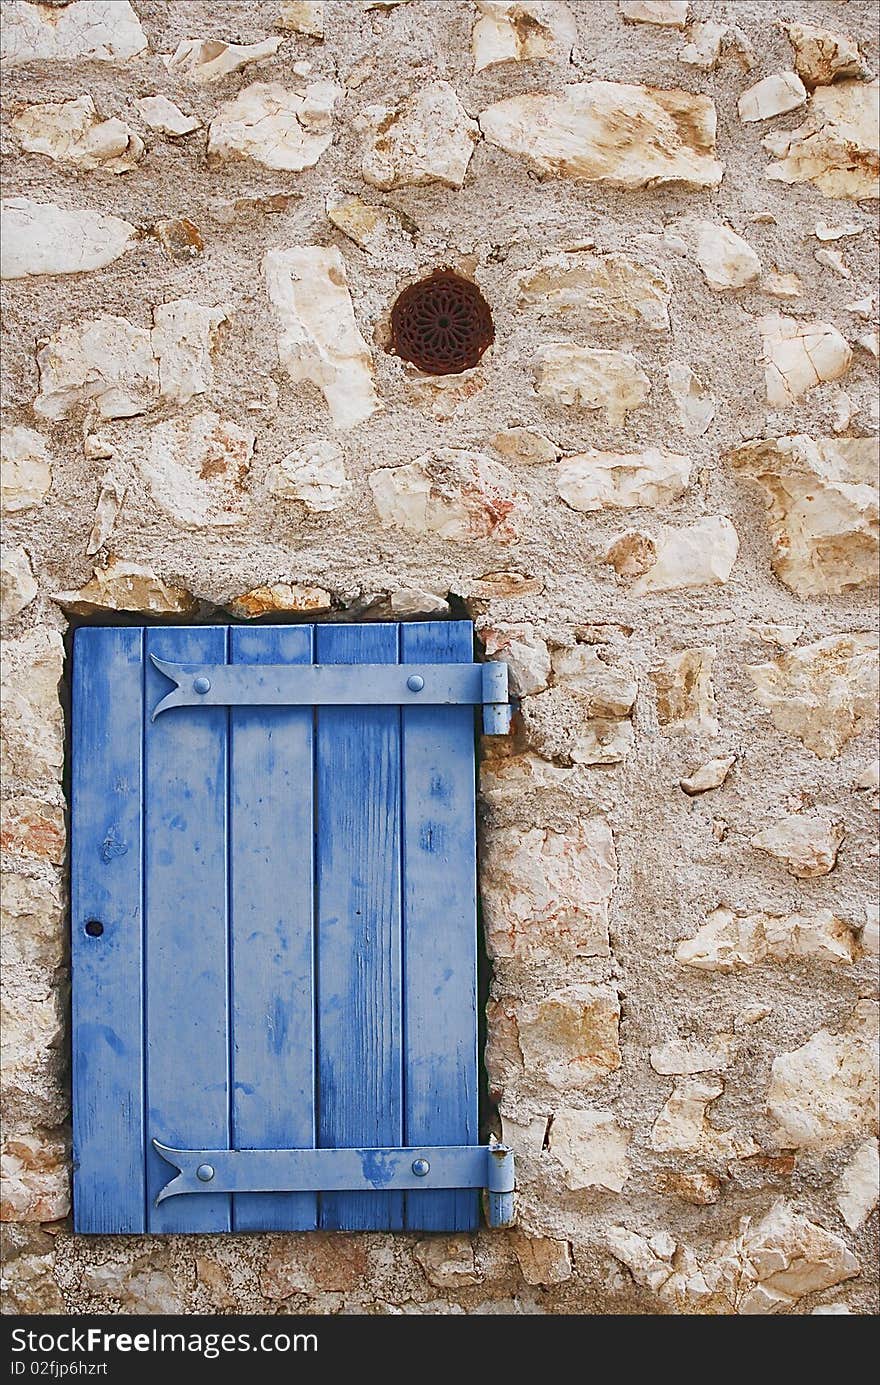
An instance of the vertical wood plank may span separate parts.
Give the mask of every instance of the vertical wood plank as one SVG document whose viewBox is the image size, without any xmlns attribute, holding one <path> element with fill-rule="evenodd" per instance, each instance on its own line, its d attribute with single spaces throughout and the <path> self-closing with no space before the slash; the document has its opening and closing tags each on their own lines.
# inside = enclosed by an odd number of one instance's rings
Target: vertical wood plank
<svg viewBox="0 0 880 1385">
<path fill-rule="evenodd" d="M 286 1148 L 315 1147 L 313 961 L 313 709 L 297 707 L 237 707 L 230 710 L 230 814 L 233 1148 Z M 317 1197 L 314 1193 L 237 1194 L 233 1198 L 233 1227 L 238 1231 L 313 1229 L 317 1224 Z M 232 627 L 230 663 L 312 663 L 312 626 Z"/>
<path fill-rule="evenodd" d="M 477 1144 L 478 1135 L 476 972 L 476 892 L 474 715 L 471 707 L 405 707 L 402 712 L 403 780 L 403 914 L 405 1049 L 405 1140 L 407 1144 Z M 401 661 L 416 663 L 472 662 L 473 634 L 470 621 L 405 624 L 401 627 Z M 417 1230 L 468 1230 L 479 1226 L 479 1193 L 465 1190 L 406 1194 L 406 1226 Z"/>
<path fill-rule="evenodd" d="M 317 712 L 316 775 L 317 803 L 316 857 L 318 958 L 319 1143 L 320 1147 L 399 1146 L 402 1141 L 402 1031 L 400 917 L 400 715 L 398 707 L 366 705 L 362 707 L 320 707 Z M 395 624 L 316 626 L 316 661 L 323 663 L 397 663 L 399 633 Z M 320 1201 L 320 1225 L 332 1229 L 395 1229 L 403 1226 L 403 1198 L 400 1193 L 355 1193 L 322 1194 Z M 369 704 L 370 688 L 365 681 L 364 700 Z"/>
<path fill-rule="evenodd" d="M 169 689 L 169 682 L 146 660 L 145 804 L 146 1038 L 148 1229 L 154 1232 L 229 1231 L 231 1198 L 224 1194 L 183 1195 L 153 1206 L 154 1197 L 174 1171 L 148 1144 L 153 1139 L 182 1148 L 229 1148 L 229 1084 L 227 886 L 227 708 L 177 708 L 150 722 L 150 711 Z M 145 652 L 178 663 L 226 663 L 227 630 L 223 627 L 147 629 Z"/>
<path fill-rule="evenodd" d="M 79 628 L 74 637 L 72 708 L 73 749 L 71 791 L 71 904 L 74 1226 L 79 1233 L 133 1233 L 145 1230 L 142 1016 L 141 813 L 142 779 L 143 631 L 138 628 Z"/>
</svg>

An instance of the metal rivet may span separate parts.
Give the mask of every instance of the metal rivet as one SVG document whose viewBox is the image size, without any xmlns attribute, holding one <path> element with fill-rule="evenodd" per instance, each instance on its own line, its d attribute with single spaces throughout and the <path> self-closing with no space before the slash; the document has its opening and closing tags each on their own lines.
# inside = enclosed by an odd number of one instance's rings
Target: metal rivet
<svg viewBox="0 0 880 1385">
<path fill-rule="evenodd" d="M 199 694 L 206 694 L 211 689 L 211 681 L 205 676 L 200 676 L 194 679 L 193 686 L 194 691 Z"/>
<path fill-rule="evenodd" d="M 203 1182 L 208 1182 L 212 1180 L 215 1174 L 214 1167 L 207 1163 L 203 1163 L 196 1168 L 196 1175 L 199 1180 Z"/>
<path fill-rule="evenodd" d="M 430 1172 L 430 1163 L 424 1158 L 418 1158 L 412 1162 L 412 1171 L 415 1175 L 420 1177 L 425 1176 Z"/>
<path fill-rule="evenodd" d="M 420 675 L 414 674 L 407 679 L 407 688 L 413 692 L 419 692 L 425 687 L 424 680 Z"/>
</svg>

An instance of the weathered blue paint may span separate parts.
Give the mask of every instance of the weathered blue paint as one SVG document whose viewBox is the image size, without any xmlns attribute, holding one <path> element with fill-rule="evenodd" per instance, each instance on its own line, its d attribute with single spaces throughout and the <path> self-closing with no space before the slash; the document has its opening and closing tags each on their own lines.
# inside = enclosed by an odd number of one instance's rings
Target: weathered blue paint
<svg viewBox="0 0 880 1385">
<path fill-rule="evenodd" d="M 228 714 L 225 708 L 184 709 L 158 723 L 145 721 L 144 865 L 147 1136 L 167 1143 L 225 1146 L 229 1144 L 228 917 L 227 814 L 228 776 Z M 222 1194 L 181 1199 L 156 1207 L 153 1200 L 166 1178 L 161 1157 L 147 1147 L 148 1230 L 156 1232 L 222 1231 L 231 1229 L 230 1197 Z M 228 630 L 221 627 L 147 629 L 145 653 L 181 661 L 220 662 L 225 658 Z M 164 679 L 150 661 L 146 666 L 146 705 L 154 705 Z M 109 721 L 115 714 L 115 697 L 105 710 Z"/>
<path fill-rule="evenodd" d="M 76 632 L 72 692 L 73 734 L 71 856 L 71 930 L 74 1106 L 73 1115 L 74 1225 L 80 1231 L 133 1233 L 145 1230 L 142 1005 L 141 835 L 143 691 L 143 631 L 139 629 L 81 629 Z"/>
<path fill-rule="evenodd" d="M 288 1148 L 315 1145 L 313 956 L 313 716 L 310 707 L 233 707 L 230 712 L 230 868 L 231 876 L 232 1144 L 234 1148 Z M 287 662 L 308 666 L 312 658 L 313 631 L 310 626 L 236 627 L 229 632 L 232 666 Z M 317 1225 L 317 1204 L 313 1194 L 279 1194 L 275 1196 L 241 1194 L 233 1200 L 233 1226 L 238 1231 L 311 1229 Z"/>
<path fill-rule="evenodd" d="M 78 1231 L 207 1231 L 279 1229 L 469 1229 L 478 1223 L 478 1187 L 487 1188 L 491 1218 L 507 1218 L 513 1194 L 492 1175 L 494 1153 L 477 1147 L 476 962 L 473 706 L 396 698 L 394 705 L 371 705 L 375 665 L 401 678 L 438 677 L 437 667 L 472 669 L 472 627 L 468 621 L 404 625 L 87 629 L 76 634 L 74 677 L 73 869 L 75 1217 Z M 359 705 L 178 705 L 170 716 L 150 717 L 169 689 L 162 664 L 260 677 L 260 669 L 339 667 L 349 688 L 359 677 Z M 432 1168 L 435 1148 L 466 1151 L 467 1182 Z M 161 1197 L 175 1149 L 186 1155 L 189 1184 Z M 282 1161 L 285 1173 L 254 1175 L 264 1157 Z M 104 923 L 99 937 L 84 932 L 89 918 Z M 424 1156 L 432 1166 L 426 1174 L 411 1165 Z M 480 689 L 500 696 L 497 678 Z"/>
<path fill-rule="evenodd" d="M 405 996 L 405 1142 L 475 1144 L 478 1137 L 476 986 L 476 897 L 474 717 L 469 707 L 423 707 L 402 709 L 403 795 L 403 921 Z M 407 663 L 431 661 L 467 664 L 473 658 L 473 630 L 469 621 L 401 625 L 401 660 Z M 479 1200 L 474 1192 L 425 1192 L 406 1196 L 407 1228 L 465 1230 L 479 1225 Z"/>
<path fill-rule="evenodd" d="M 323 1147 L 402 1146 L 403 1136 L 400 863 L 400 713 L 398 707 L 332 707 L 318 708 L 316 755 L 317 834 L 316 842 L 319 1101 L 319 1144 Z M 398 663 L 398 627 L 392 624 L 316 626 L 316 658 L 322 663 Z M 320 1226 L 330 1229 L 395 1229 L 403 1226 L 403 1199 L 399 1193 L 358 1193 L 325 1194 L 320 1201 Z"/>
<path fill-rule="evenodd" d="M 244 1188 L 267 1199 L 279 1189 L 361 1191 L 376 1189 L 408 1190 L 411 1197 L 416 1189 L 447 1190 L 488 1189 L 490 1177 L 499 1188 L 490 1195 L 500 1197 L 514 1191 L 513 1153 L 500 1146 L 418 1146 L 394 1149 L 221 1149 L 188 1150 L 169 1148 L 154 1140 L 154 1146 L 163 1159 L 180 1171 L 177 1177 L 170 1178 L 156 1198 L 160 1202 L 176 1196 L 209 1193 L 213 1190 L 231 1192 L 239 1202 Z M 438 1191 L 426 1196 L 441 1196 Z"/>
</svg>

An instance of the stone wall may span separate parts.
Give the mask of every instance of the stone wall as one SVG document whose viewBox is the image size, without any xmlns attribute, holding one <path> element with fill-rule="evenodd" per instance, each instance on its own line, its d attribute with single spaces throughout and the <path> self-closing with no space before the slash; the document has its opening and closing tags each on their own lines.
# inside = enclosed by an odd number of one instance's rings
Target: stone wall
<svg viewBox="0 0 880 1385">
<path fill-rule="evenodd" d="M 554 4 L 449 0 L 224 3 L 100 0 L 3 5 L 5 358 L 7 417 L 3 435 L 4 1106 L 3 1205 L 10 1310 L 687 1314 L 872 1312 L 877 1220 L 875 808 L 877 466 L 876 332 L 877 58 L 873 6 L 856 0 Z M 489 655 L 508 660 L 522 706 L 510 738 L 486 744 L 481 777 L 482 883 L 492 977 L 486 1063 L 495 1124 L 519 1154 L 519 1227 L 513 1234 L 80 1238 L 70 1233 L 62 682 L 66 618 L 123 611 L 225 618 L 405 618 L 471 612 Z M 390 306 L 402 288 L 441 265 L 476 280 L 494 312 L 496 342 L 473 370 L 426 377 L 388 351 Z"/>
</svg>

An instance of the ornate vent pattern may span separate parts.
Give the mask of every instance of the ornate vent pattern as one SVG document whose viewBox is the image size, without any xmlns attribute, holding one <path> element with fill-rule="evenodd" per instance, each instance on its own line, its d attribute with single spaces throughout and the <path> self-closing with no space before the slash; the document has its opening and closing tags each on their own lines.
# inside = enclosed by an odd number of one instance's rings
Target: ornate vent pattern
<svg viewBox="0 0 880 1385">
<path fill-rule="evenodd" d="M 459 373 L 476 365 L 489 345 L 494 341 L 494 326 L 489 306 L 476 284 L 446 269 L 441 269 L 407 288 L 399 295 L 391 311 L 392 345 L 397 355 L 411 362 L 424 372 L 437 375 Z"/>
</svg>

